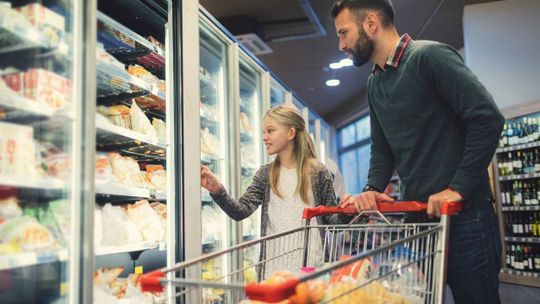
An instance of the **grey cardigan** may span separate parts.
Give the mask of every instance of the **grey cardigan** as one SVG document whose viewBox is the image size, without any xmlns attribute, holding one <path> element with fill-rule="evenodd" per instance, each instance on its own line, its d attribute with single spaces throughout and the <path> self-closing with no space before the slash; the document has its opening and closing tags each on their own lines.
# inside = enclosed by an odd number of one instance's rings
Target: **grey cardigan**
<svg viewBox="0 0 540 304">
<path fill-rule="evenodd" d="M 237 200 L 231 197 L 223 187 L 220 193 L 211 196 L 214 200 L 228 216 L 237 221 L 243 220 L 252 214 L 262 204 L 261 217 L 261 236 L 265 236 L 269 220 L 268 211 L 268 205 L 270 198 L 270 170 L 272 162 L 259 168 L 246 192 Z M 311 167 L 310 173 L 311 187 L 316 207 L 321 205 L 332 206 L 336 206 L 337 204 L 331 176 L 329 172 L 325 166 L 319 162 L 315 162 Z M 350 216 L 336 215 L 330 215 L 317 218 L 318 225 L 331 224 L 337 224 L 346 223 L 350 220 Z"/>
</svg>

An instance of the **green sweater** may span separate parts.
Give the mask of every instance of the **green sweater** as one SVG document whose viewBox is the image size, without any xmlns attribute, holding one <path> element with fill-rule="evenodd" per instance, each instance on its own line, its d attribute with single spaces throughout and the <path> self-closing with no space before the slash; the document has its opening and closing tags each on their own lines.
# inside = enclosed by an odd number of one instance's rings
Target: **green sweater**
<svg viewBox="0 0 540 304">
<path fill-rule="evenodd" d="M 404 200 L 417 200 L 427 202 L 429 196 L 449 187 L 459 192 L 464 198 L 464 202 L 492 199 L 487 172 L 487 168 L 493 156 L 504 123 L 504 119 L 487 90 L 464 64 L 459 54 L 448 45 L 429 41 L 410 41 L 406 48 L 397 68 L 386 66 L 386 70 L 372 74 L 368 81 L 368 94 L 371 122 L 371 157 L 368 184 L 382 190 L 387 186 L 394 167 L 402 181 L 402 196 Z"/>
</svg>

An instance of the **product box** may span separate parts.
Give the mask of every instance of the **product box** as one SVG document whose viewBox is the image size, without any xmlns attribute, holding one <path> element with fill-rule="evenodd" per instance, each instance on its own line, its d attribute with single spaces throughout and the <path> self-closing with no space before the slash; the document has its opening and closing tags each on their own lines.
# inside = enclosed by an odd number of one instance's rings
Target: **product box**
<svg viewBox="0 0 540 304">
<path fill-rule="evenodd" d="M 1 76 L 5 83 L 7 87 L 8 87 L 15 93 L 22 96 L 24 95 L 23 87 L 24 73 L 18 72 L 14 73 L 12 73 L 3 75 Z"/>
<path fill-rule="evenodd" d="M 61 15 L 53 11 L 38 3 L 34 3 L 19 7 L 15 9 L 26 17 L 34 26 L 38 32 L 42 33 L 48 40 L 51 46 L 57 46 L 63 38 L 65 31 L 65 18 Z"/>
<path fill-rule="evenodd" d="M 71 81 L 61 76 L 49 71 L 41 69 L 29 69 L 24 75 L 24 97 L 48 104 L 55 110 L 62 109 L 71 103 Z"/>
<path fill-rule="evenodd" d="M 35 146 L 33 138 L 33 128 L 31 127 L 8 123 L 0 122 L 0 145 L 0 176 L 18 176 L 26 178 L 30 178 L 35 177 L 36 170 L 35 151 Z"/>
</svg>

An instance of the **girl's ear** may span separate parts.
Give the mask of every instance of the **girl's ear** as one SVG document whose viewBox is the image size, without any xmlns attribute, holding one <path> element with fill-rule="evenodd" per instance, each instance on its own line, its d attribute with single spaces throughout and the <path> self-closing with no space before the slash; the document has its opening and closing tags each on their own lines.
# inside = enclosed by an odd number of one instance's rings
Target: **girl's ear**
<svg viewBox="0 0 540 304">
<path fill-rule="evenodd" d="M 295 138 L 296 134 L 296 129 L 294 128 L 290 128 L 287 135 L 287 139 L 289 140 L 293 140 Z"/>
</svg>

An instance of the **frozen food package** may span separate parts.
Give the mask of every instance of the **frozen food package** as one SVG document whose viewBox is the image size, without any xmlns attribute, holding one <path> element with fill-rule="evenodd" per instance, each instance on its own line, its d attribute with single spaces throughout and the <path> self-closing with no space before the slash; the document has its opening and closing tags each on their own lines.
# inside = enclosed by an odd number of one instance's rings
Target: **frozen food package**
<svg viewBox="0 0 540 304">
<path fill-rule="evenodd" d="M 33 138 L 33 127 L 25 126 L 10 123 L 0 122 L 0 134 L 3 134 L 0 138 L 0 175 L 9 176 L 19 176 L 32 179 L 35 178 L 36 174 L 35 144 Z"/>
<path fill-rule="evenodd" d="M 102 43 L 97 43 L 96 52 L 96 56 L 97 60 L 116 67 L 123 70 L 125 69 L 125 64 L 116 59 L 116 58 L 107 52 L 104 47 Z"/>
<path fill-rule="evenodd" d="M 150 204 L 152 208 L 156 213 L 160 219 L 162 226 L 162 227 L 164 234 L 164 240 L 167 233 L 167 205 L 163 203 L 159 202 L 154 202 Z"/>
<path fill-rule="evenodd" d="M 22 216 L 23 212 L 18 203 L 17 193 L 17 189 L 13 187 L 4 186 L 0 186 L 0 224 L 5 221 L 9 219 L 18 217 Z"/>
<path fill-rule="evenodd" d="M 64 38 L 65 34 L 65 17 L 53 11 L 38 3 L 32 3 L 15 9 L 27 18 L 37 31 L 47 38 L 50 46 L 58 46 Z"/>
<path fill-rule="evenodd" d="M 55 154 L 50 156 L 45 159 L 45 163 L 47 168 L 47 172 L 49 176 L 55 177 L 64 180 L 69 180 L 71 177 L 72 168 L 71 165 L 71 155 L 66 153 Z"/>
<path fill-rule="evenodd" d="M 103 237 L 102 245 L 121 245 L 144 241 L 141 234 L 134 223 L 129 220 L 123 208 L 118 206 L 113 206 L 110 204 L 106 204 L 102 210 L 102 226 L 108 228 L 103 230 L 102 238 Z"/>
<path fill-rule="evenodd" d="M 97 112 L 103 115 L 107 118 L 109 122 L 113 123 L 113 124 L 127 129 L 131 129 L 131 123 L 130 108 L 125 105 L 116 105 L 112 106 L 97 106 Z"/>
<path fill-rule="evenodd" d="M 151 207 L 147 200 L 141 200 L 134 204 L 130 204 L 126 206 L 126 212 L 128 217 L 135 225 L 138 229 L 143 237 L 144 240 L 154 242 L 160 241 L 164 239 L 164 233 L 160 218 L 158 216 Z"/>
<path fill-rule="evenodd" d="M 95 158 L 96 165 L 95 174 L 95 178 L 99 180 L 101 180 L 108 181 L 113 179 L 113 175 L 112 166 L 108 156 L 106 153 L 97 152 Z"/>
<path fill-rule="evenodd" d="M 145 37 L 150 43 L 163 52 L 164 50 L 164 45 L 162 43 L 152 36 Z"/>
<path fill-rule="evenodd" d="M 110 268 L 99 268 L 94 272 L 93 277 L 93 283 L 96 285 L 106 286 L 110 287 L 117 279 L 122 272 L 124 271 L 124 267 L 114 267 Z"/>
<path fill-rule="evenodd" d="M 155 189 L 162 190 L 162 191 L 166 190 L 166 186 L 167 182 L 166 177 L 166 171 L 164 170 L 156 170 L 151 173 L 147 173 L 147 175 L 151 183 L 155 188 Z"/>
<path fill-rule="evenodd" d="M 163 142 L 167 142 L 166 125 L 166 123 L 162 120 L 157 118 L 153 118 L 152 120 L 152 124 L 155 130 L 156 130 L 156 134 L 158 139 Z"/>
<path fill-rule="evenodd" d="M 205 127 L 207 128 L 202 129 L 201 132 L 201 152 L 214 156 L 216 156 L 217 152 L 217 148 L 218 142 L 217 138 L 212 134 L 210 133 L 209 128 Z"/>
<path fill-rule="evenodd" d="M 111 163 L 113 175 L 117 178 L 120 183 L 130 186 L 139 187 L 144 187 L 145 183 L 144 179 L 141 173 L 139 165 L 135 159 L 128 157 L 124 157 L 117 153 L 109 153 L 109 159 Z"/>
<path fill-rule="evenodd" d="M 148 118 L 142 111 L 134 101 L 132 103 L 130 110 L 131 122 L 132 130 L 146 135 L 152 139 L 157 139 L 156 131 L 150 122 Z"/>
<path fill-rule="evenodd" d="M 48 229 L 38 222 L 35 218 L 28 216 L 21 216 L 6 221 L 0 224 L 0 241 L 7 243 L 15 243 L 19 244 L 23 251 L 31 251 L 49 248 L 54 245 L 54 238 Z"/>
<path fill-rule="evenodd" d="M 47 70 L 34 68 L 26 71 L 24 75 L 24 95 L 25 97 L 50 106 L 52 109 L 57 110 L 67 108 L 71 103 L 71 95 L 72 87 L 71 80 Z"/>
</svg>

